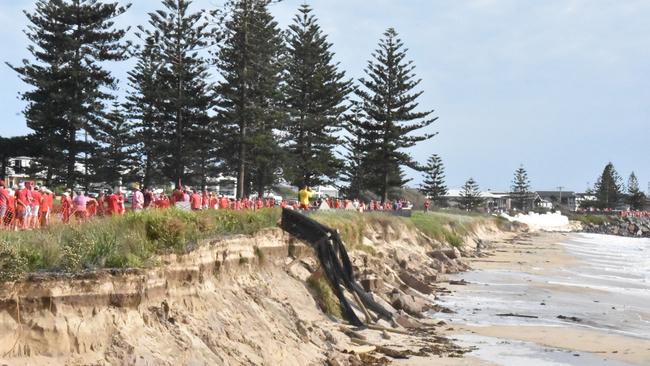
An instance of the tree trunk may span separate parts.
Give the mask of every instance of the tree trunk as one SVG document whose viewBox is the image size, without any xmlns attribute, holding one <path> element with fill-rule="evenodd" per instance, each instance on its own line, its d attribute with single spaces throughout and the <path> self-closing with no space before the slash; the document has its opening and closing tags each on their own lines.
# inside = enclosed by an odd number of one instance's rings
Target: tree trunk
<svg viewBox="0 0 650 366">
<path fill-rule="evenodd" d="M 147 156 L 145 162 L 145 166 L 143 182 L 144 186 L 146 187 L 150 186 L 151 182 L 151 172 L 152 168 L 151 165 L 151 160 L 149 156 Z"/>
<path fill-rule="evenodd" d="M 67 171 L 66 184 L 67 188 L 73 189 L 75 184 L 75 164 L 77 151 L 76 140 L 76 129 L 73 128 L 68 130 L 68 146 L 67 167 Z"/>
<path fill-rule="evenodd" d="M 243 123 L 240 127 L 240 133 L 241 139 L 239 149 L 239 162 L 238 167 L 237 190 L 237 198 L 243 198 L 245 193 L 245 172 L 246 166 L 245 162 L 246 156 L 246 147 L 244 141 L 246 134 L 246 129 Z"/>
<path fill-rule="evenodd" d="M 388 171 L 387 166 L 383 173 L 382 189 L 381 191 L 382 203 L 383 203 L 387 202 L 387 198 L 388 180 Z"/>
</svg>

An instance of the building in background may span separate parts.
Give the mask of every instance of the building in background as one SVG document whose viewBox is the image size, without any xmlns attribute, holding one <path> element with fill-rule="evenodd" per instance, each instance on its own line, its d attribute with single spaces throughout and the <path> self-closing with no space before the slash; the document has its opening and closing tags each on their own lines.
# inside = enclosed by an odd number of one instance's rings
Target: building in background
<svg viewBox="0 0 650 366">
<path fill-rule="evenodd" d="M 32 181 L 39 185 L 43 184 L 44 178 L 38 174 L 30 174 L 30 168 L 34 159 L 30 157 L 20 156 L 8 159 L 7 169 L 3 178 L 7 187 L 10 188 L 16 188 L 20 182 L 28 181 Z"/>
</svg>

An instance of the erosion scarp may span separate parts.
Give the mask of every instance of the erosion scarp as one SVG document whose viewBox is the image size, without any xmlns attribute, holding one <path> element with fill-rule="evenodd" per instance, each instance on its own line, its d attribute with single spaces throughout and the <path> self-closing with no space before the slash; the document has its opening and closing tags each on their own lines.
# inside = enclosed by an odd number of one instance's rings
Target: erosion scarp
<svg viewBox="0 0 650 366">
<path fill-rule="evenodd" d="M 464 269 L 462 251 L 431 239 L 414 228 L 397 220 L 390 225 L 369 223 L 363 230 L 363 244 L 374 249 L 357 249 L 350 252 L 353 265 L 360 281 L 374 297 L 395 314 L 396 324 L 373 318 L 371 329 L 356 329 L 325 314 L 319 306 L 319 294 L 307 285 L 307 278 L 318 275 L 319 266 L 310 249 L 277 229 L 266 229 L 252 236 L 237 236 L 205 241 L 189 254 L 161 256 L 157 268 L 134 270 L 105 270 L 74 275 L 47 274 L 31 275 L 23 281 L 0 285 L 0 364 L 21 365 L 191 365 L 306 365 L 385 364 L 396 358 L 432 354 L 462 354 L 463 350 L 437 335 L 435 321 L 423 319 L 422 312 L 434 307 L 435 284 L 447 273 Z M 504 235 L 493 223 L 485 222 L 477 229 L 483 237 Z M 361 319 L 364 312 L 356 308 Z"/>
</svg>

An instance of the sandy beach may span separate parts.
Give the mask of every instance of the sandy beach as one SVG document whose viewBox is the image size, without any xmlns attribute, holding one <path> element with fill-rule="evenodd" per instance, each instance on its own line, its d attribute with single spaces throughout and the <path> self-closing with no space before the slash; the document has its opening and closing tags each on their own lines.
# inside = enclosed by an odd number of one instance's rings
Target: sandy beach
<svg viewBox="0 0 650 366">
<path fill-rule="evenodd" d="M 631 239 L 580 234 L 558 233 L 535 233 L 511 240 L 491 243 L 483 252 L 490 255 L 469 259 L 473 270 L 449 278 L 453 280 L 465 280 L 468 285 L 448 285 L 451 294 L 440 296 L 440 302 L 456 312 L 452 314 L 433 314 L 433 318 L 440 318 L 447 322 L 446 335 L 456 340 L 458 344 L 475 349 L 462 359 L 438 359 L 435 364 L 447 365 L 650 365 L 650 315 L 645 305 L 648 295 L 646 277 L 636 277 L 628 273 L 621 277 L 616 276 L 617 270 L 627 273 L 625 259 L 618 258 L 614 252 L 601 254 L 596 246 L 601 240 L 621 241 L 621 249 L 612 245 L 611 251 L 636 250 L 630 243 L 645 246 L 647 242 L 635 242 Z M 412 359 L 402 365 L 431 365 L 431 359 Z M 638 264 L 630 263 L 630 268 L 644 267 L 645 261 Z"/>
</svg>

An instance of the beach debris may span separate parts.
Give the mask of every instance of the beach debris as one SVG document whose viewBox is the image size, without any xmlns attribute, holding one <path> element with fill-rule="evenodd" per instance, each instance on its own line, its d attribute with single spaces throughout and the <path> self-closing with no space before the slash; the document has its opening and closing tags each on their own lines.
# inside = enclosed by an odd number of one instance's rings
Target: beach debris
<svg viewBox="0 0 650 366">
<path fill-rule="evenodd" d="M 571 321 L 580 323 L 580 322 L 584 321 L 583 320 L 579 318 L 574 316 L 570 316 L 558 315 L 557 318 L 563 320 Z"/>
<path fill-rule="evenodd" d="M 460 279 L 462 280 L 450 280 L 449 283 L 451 285 L 467 285 L 471 283 L 469 282 L 468 282 L 464 279 Z"/>
<path fill-rule="evenodd" d="M 435 287 L 421 281 L 407 271 L 400 271 L 399 278 L 408 286 L 422 293 L 427 295 L 432 294 L 435 289 Z"/>
<path fill-rule="evenodd" d="M 385 357 L 376 357 L 370 354 L 360 354 L 359 356 L 363 365 L 388 365 L 392 362 L 391 361 Z"/>
<path fill-rule="evenodd" d="M 531 318 L 536 319 L 540 317 L 533 315 L 528 315 L 512 313 L 498 313 L 500 314 L 496 314 L 496 316 L 505 317 L 512 317 L 527 318 Z"/>
<path fill-rule="evenodd" d="M 376 346 L 376 351 L 392 358 L 399 359 L 408 359 L 412 353 L 413 352 L 406 351 L 402 351 L 383 346 Z"/>
<path fill-rule="evenodd" d="M 281 228 L 293 236 L 306 242 L 314 249 L 328 281 L 339 302 L 343 316 L 347 320 L 353 325 L 360 326 L 364 324 L 357 316 L 345 296 L 342 288 L 356 295 L 354 300 L 358 299 L 368 309 L 389 320 L 393 318 L 393 314 L 375 301 L 362 287 L 355 279 L 351 262 L 344 245 L 337 231 L 325 226 L 306 216 L 293 210 L 283 209 L 282 213 Z"/>
</svg>

